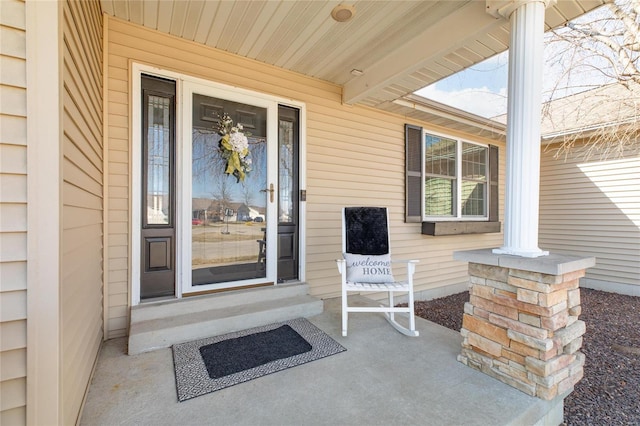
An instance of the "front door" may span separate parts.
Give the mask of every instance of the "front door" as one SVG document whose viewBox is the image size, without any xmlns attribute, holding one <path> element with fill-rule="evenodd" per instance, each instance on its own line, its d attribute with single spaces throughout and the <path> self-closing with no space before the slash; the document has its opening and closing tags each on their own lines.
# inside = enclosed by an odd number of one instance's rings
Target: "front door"
<svg viewBox="0 0 640 426">
<path fill-rule="evenodd" d="M 276 249 L 277 244 L 278 138 L 277 103 L 194 83 L 185 83 L 183 94 L 184 120 L 189 133 L 184 135 L 182 171 L 184 202 L 182 206 L 183 217 L 183 263 L 182 273 L 183 293 L 193 293 L 252 285 L 273 284 L 277 281 Z"/>
<path fill-rule="evenodd" d="M 299 123 L 300 109 L 281 105 L 275 100 L 217 85 L 185 80 L 172 81 L 142 74 L 142 143 L 140 261 L 140 299 L 193 294 L 247 286 L 271 284 L 299 279 Z"/>
</svg>

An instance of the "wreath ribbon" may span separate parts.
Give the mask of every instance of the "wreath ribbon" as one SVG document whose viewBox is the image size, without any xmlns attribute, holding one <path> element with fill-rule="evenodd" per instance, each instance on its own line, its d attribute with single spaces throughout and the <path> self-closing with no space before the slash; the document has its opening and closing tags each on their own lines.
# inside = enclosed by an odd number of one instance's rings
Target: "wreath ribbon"
<svg viewBox="0 0 640 426">
<path fill-rule="evenodd" d="M 231 174 L 236 177 L 238 182 L 244 181 L 246 174 L 242 167 L 239 153 L 234 150 L 232 146 L 229 142 L 229 135 L 225 134 L 221 139 L 220 143 L 225 150 L 230 153 L 227 158 L 227 166 L 225 172 L 227 174 Z M 242 154 L 245 156 L 248 154 L 248 149 L 244 149 Z"/>
</svg>

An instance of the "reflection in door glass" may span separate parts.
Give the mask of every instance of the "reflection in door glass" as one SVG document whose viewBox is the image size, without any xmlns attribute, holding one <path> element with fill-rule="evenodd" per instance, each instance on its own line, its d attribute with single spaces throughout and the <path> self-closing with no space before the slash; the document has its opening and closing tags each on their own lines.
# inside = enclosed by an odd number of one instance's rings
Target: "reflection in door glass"
<svg viewBox="0 0 640 426">
<path fill-rule="evenodd" d="M 192 285 L 199 285 L 266 277 L 266 234 L 267 172 L 266 109 L 215 98 L 193 94 L 192 159 L 192 238 Z M 219 148 L 221 137 L 217 132 L 219 118 L 228 113 L 234 124 L 240 123 L 247 138 L 252 162 L 251 170 L 242 181 L 226 173 L 228 160 L 224 158 Z"/>
<path fill-rule="evenodd" d="M 294 132 L 294 123 L 290 121 L 279 120 L 279 220 L 280 223 L 288 223 L 292 221 L 293 217 L 293 196 L 294 184 L 293 180 L 294 176 L 294 146 L 293 142 Z"/>
<path fill-rule="evenodd" d="M 147 213 L 146 224 L 152 225 L 169 224 L 169 208 L 170 160 L 170 139 L 171 135 L 170 122 L 170 98 L 151 95 L 148 98 L 148 110 L 146 166 L 147 173 L 146 178 L 146 199 Z"/>
</svg>

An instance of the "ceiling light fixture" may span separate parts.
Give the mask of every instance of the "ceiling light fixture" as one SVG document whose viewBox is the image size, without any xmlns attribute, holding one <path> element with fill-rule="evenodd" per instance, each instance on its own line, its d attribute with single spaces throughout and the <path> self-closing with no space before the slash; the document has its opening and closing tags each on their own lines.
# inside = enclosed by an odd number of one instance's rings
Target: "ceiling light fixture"
<svg viewBox="0 0 640 426">
<path fill-rule="evenodd" d="M 359 76 L 363 75 L 363 71 L 359 69 L 352 69 L 350 73 L 354 76 L 358 77 Z"/>
<path fill-rule="evenodd" d="M 339 4 L 338 6 L 334 7 L 332 11 L 331 10 L 331 15 L 334 20 L 338 22 L 346 22 L 352 19 L 356 12 L 355 7 L 351 5 L 347 5 Z"/>
</svg>

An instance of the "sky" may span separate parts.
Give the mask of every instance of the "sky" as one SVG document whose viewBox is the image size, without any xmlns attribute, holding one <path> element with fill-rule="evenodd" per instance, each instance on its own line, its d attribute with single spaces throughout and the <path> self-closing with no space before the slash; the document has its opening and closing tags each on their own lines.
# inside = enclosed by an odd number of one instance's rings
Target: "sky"
<svg viewBox="0 0 640 426">
<path fill-rule="evenodd" d="M 504 52 L 465 70 L 415 92 L 416 94 L 483 117 L 490 118 L 506 113 L 507 105 L 507 84 L 508 62 L 508 52 Z"/>
<path fill-rule="evenodd" d="M 415 92 L 419 95 L 486 118 L 491 118 L 507 113 L 508 50 L 491 58 Z M 559 54 L 567 47 L 560 44 L 546 44 L 544 53 L 545 59 L 543 82 L 543 100 L 548 100 L 553 92 L 554 98 L 585 90 L 593 86 L 613 82 L 598 71 L 608 67 L 603 58 L 596 58 L 594 65 L 577 69 L 568 76 L 565 72 L 566 64 L 559 63 L 557 59 L 563 57 Z M 599 8 L 581 17 L 578 21 L 587 21 L 610 16 L 607 8 Z M 570 89 L 560 91 L 551 89 L 559 81 Z M 591 54 L 590 62 L 594 60 Z"/>
</svg>

